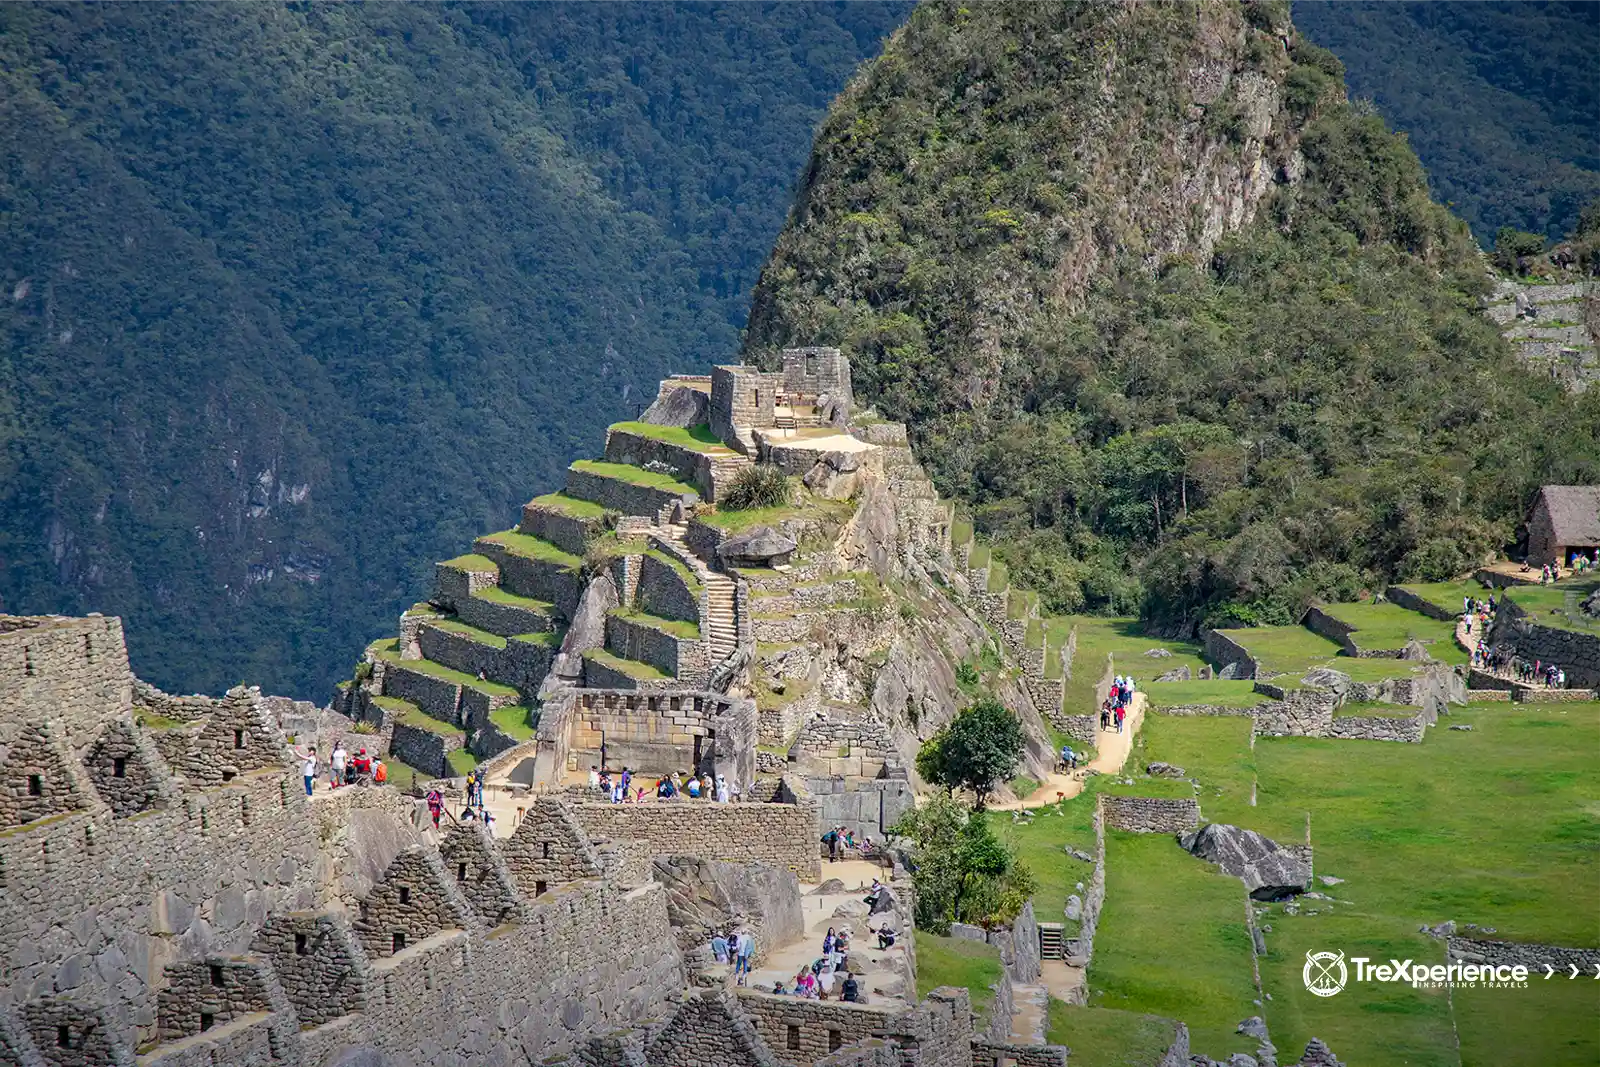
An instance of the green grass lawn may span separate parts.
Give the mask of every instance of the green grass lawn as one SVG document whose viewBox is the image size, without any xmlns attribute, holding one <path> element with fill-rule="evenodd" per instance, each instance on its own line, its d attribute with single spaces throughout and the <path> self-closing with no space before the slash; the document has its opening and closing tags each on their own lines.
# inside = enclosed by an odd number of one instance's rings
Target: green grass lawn
<svg viewBox="0 0 1600 1067">
<path fill-rule="evenodd" d="M 1534 979 L 1524 990 L 1464 989 L 1453 991 L 1454 1014 L 1462 1050 L 1461 1067 L 1544 1067 L 1557 1064 L 1592 1065 L 1600 1062 L 1600 999 L 1600 982 L 1593 980 L 1592 971 L 1587 979 Z"/>
<path fill-rule="evenodd" d="M 481 554 L 473 553 L 468 553 L 446 561 L 442 561 L 437 565 L 465 571 L 498 573 L 498 566 L 491 560 Z"/>
<path fill-rule="evenodd" d="M 689 427 L 664 426 L 630 421 L 613 424 L 610 429 L 676 445 L 709 455 L 732 455 L 737 454 L 715 436 L 707 423 Z"/>
<path fill-rule="evenodd" d="M 1344 603 L 1323 605 L 1322 610 L 1333 617 L 1358 628 L 1352 639 L 1362 649 L 1400 649 L 1413 639 L 1422 642 L 1434 658 L 1453 665 L 1466 663 L 1469 655 L 1454 642 L 1454 623 L 1433 619 L 1390 603 Z"/>
<path fill-rule="evenodd" d="M 1236 1052 L 1254 1053 L 1255 1041 L 1234 1032 L 1238 1021 L 1262 1011 L 1257 1007 L 1242 883 L 1178 848 L 1169 834 L 1143 835 L 1107 832 L 1107 888 L 1088 976 L 1091 1006 L 1154 1013 L 1183 1020 L 1190 1028 L 1192 1051 L 1220 1059 Z"/>
<path fill-rule="evenodd" d="M 425 624 L 440 630 L 452 633 L 480 644 L 502 650 L 506 647 L 506 639 L 499 636 L 452 619 L 435 619 Z"/>
<path fill-rule="evenodd" d="M 1003 969 L 997 949 L 984 943 L 941 936 L 917 930 L 915 936 L 917 996 L 921 999 L 940 986 L 964 987 L 969 990 L 975 1019 L 974 1030 L 980 1030 L 986 1025 L 993 1006 L 994 994 L 993 985 L 1000 980 Z"/>
<path fill-rule="evenodd" d="M 475 592 L 472 596 L 492 603 L 519 608 L 547 615 L 554 611 L 551 603 L 510 593 L 496 585 Z"/>
<path fill-rule="evenodd" d="M 669 680 L 673 677 L 648 664 L 641 661 L 623 659 L 607 650 L 598 648 L 583 652 L 583 659 L 592 660 L 638 681 L 656 681 Z"/>
<path fill-rule="evenodd" d="M 1152 708 L 1158 709 L 1189 705 L 1208 705 L 1222 707 L 1253 707 L 1269 698 L 1255 691 L 1253 681 L 1212 679 L 1161 683 L 1157 682 L 1139 683 L 1139 687 L 1145 692 Z"/>
<path fill-rule="evenodd" d="M 1048 1006 L 1046 1039 L 1048 1043 L 1063 1045 L 1069 1049 L 1069 1063 L 1074 1067 L 1147 1067 L 1158 1062 L 1176 1037 L 1176 1021 L 1167 1018 L 1113 1009 L 1071 1006 L 1052 998 Z"/>
<path fill-rule="evenodd" d="M 689 591 L 697 597 L 702 590 L 703 586 L 699 579 L 686 565 L 676 558 L 658 549 L 649 549 L 644 554 L 675 571 L 684 582 Z"/>
<path fill-rule="evenodd" d="M 1064 705 L 1069 714 L 1085 714 L 1094 711 L 1096 686 L 1105 672 L 1108 655 L 1114 664 L 1114 673 L 1132 674 L 1141 686 L 1157 675 L 1187 665 L 1194 674 L 1204 663 L 1198 643 L 1147 636 L 1142 633 L 1137 619 L 1087 616 L 1069 616 L 1044 619 L 1044 627 L 1051 655 L 1047 657 L 1046 676 L 1061 677 L 1054 651 L 1064 646 L 1073 628 L 1077 629 L 1077 643 L 1072 666 L 1072 677 L 1065 686 Z M 1160 649 L 1173 653 L 1166 657 L 1149 657 L 1144 654 L 1152 649 Z"/>
<path fill-rule="evenodd" d="M 1341 652 L 1341 646 L 1301 626 L 1274 626 L 1222 631 L 1226 637 L 1245 648 L 1265 672 L 1292 673 L 1303 672 L 1334 658 Z"/>
<path fill-rule="evenodd" d="M 1377 702 L 1347 702 L 1336 710 L 1335 715 L 1342 718 L 1353 717 L 1364 717 L 1409 718 L 1417 714 L 1421 708 Z"/>
<path fill-rule="evenodd" d="M 479 759 L 462 747 L 451 751 L 446 756 L 446 762 L 450 777 L 464 777 L 478 765 Z"/>
<path fill-rule="evenodd" d="M 647 470 L 637 466 L 593 460 L 579 460 L 571 464 L 570 468 L 600 477 L 621 481 L 641 487 L 657 489 L 679 495 L 697 494 L 697 490 L 692 486 L 668 475 Z"/>
<path fill-rule="evenodd" d="M 1125 772 L 1138 783 L 1116 791 L 1177 797 L 1194 797 L 1199 801 L 1203 817 L 1208 821 L 1250 824 L 1252 788 L 1256 772 L 1250 737 L 1253 721 L 1248 717 L 1170 716 L 1147 714 L 1133 747 Z M 1199 778 L 1202 790 L 1197 795 L 1188 780 L 1156 779 L 1144 775 L 1144 767 L 1157 760 L 1184 768 L 1187 777 Z"/>
<path fill-rule="evenodd" d="M 690 640 L 699 640 L 702 631 L 697 623 L 660 617 L 639 610 L 613 609 L 609 614 L 633 623 L 655 629 L 681 639 Z"/>
<path fill-rule="evenodd" d="M 427 659 L 402 659 L 398 652 L 393 650 L 376 653 L 393 666 L 412 670 L 440 680 L 470 688 L 490 696 L 518 696 L 515 688 L 475 677 Z"/>
</svg>

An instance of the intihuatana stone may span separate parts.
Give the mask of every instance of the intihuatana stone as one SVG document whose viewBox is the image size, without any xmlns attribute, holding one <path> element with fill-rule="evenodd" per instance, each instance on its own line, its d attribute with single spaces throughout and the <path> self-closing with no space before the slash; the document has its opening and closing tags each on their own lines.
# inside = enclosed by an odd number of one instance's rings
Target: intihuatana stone
<svg viewBox="0 0 1600 1067">
<path fill-rule="evenodd" d="M 678 427 L 689 427 L 703 424 L 708 421 L 709 396 L 705 393 L 688 387 L 664 387 L 657 398 L 641 416 L 639 421 L 655 425 Z"/>
</svg>

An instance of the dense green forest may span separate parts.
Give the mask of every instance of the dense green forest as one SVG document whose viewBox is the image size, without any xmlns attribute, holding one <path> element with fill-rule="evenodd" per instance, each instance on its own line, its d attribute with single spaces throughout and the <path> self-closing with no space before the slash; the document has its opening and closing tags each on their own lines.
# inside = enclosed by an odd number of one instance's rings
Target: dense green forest
<svg viewBox="0 0 1600 1067">
<path fill-rule="evenodd" d="M 1466 226 L 1428 198 L 1425 174 L 1407 143 L 1367 109 L 1346 103 L 1338 60 L 1287 27 L 1287 5 L 975 6 L 923 4 L 883 56 L 854 81 L 823 125 L 795 208 L 753 299 L 746 349 L 759 359 L 792 342 L 842 344 L 856 360 L 859 392 L 910 424 L 942 488 L 967 497 L 1016 576 L 1040 590 L 1052 611 L 1139 610 L 1161 625 L 1290 620 L 1313 597 L 1347 598 L 1384 577 L 1446 578 L 1509 541 L 1525 503 L 1539 483 L 1600 481 L 1600 395 L 1574 402 L 1550 382 L 1522 371 L 1476 304 L 1490 283 Z M 1248 221 L 1213 242 L 1207 224 L 1235 196 L 1257 157 L 1276 174 Z"/>
<path fill-rule="evenodd" d="M 1582 0 L 1552 3 L 1330 2 L 1295 0 L 1294 22 L 1310 39 L 1336 53 L 1345 64 L 1351 95 L 1371 98 L 1394 128 L 1405 133 L 1428 171 L 1434 196 L 1470 223 L 1485 248 L 1504 225 L 1558 239 L 1574 229 L 1581 206 L 1600 197 L 1600 4 Z"/>
<path fill-rule="evenodd" d="M 652 398 L 657 378 L 733 352 L 749 287 L 779 225 L 816 121 L 850 73 L 905 13 L 905 5 L 150 5 L 0 7 L 0 284 L 0 609 L 123 614 L 136 671 L 165 687 L 214 691 L 243 679 L 318 700 L 366 641 L 428 587 L 431 560 L 453 555 L 470 536 L 509 524 L 519 502 L 554 485 L 568 461 L 597 447 L 603 427 Z"/>
</svg>

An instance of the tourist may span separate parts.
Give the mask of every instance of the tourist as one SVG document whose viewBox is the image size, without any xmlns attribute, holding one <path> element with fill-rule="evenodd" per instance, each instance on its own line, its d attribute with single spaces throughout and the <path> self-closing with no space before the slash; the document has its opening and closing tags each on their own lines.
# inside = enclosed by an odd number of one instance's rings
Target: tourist
<svg viewBox="0 0 1600 1067">
<path fill-rule="evenodd" d="M 611 777 L 609 772 L 602 772 L 600 778 L 600 788 L 603 795 L 609 799 L 612 795 Z"/>
<path fill-rule="evenodd" d="M 787 994 L 781 979 L 775 982 L 771 994 L 782 996 Z"/>
<path fill-rule="evenodd" d="M 716 802 L 724 804 L 728 803 L 730 798 L 729 789 L 725 776 L 718 775 L 716 779 Z"/>
<path fill-rule="evenodd" d="M 864 898 L 864 902 L 871 907 L 875 907 L 884 888 L 875 876 L 872 883 L 868 896 Z"/>
<path fill-rule="evenodd" d="M 710 773 L 704 773 L 701 778 L 701 796 L 709 800 L 713 798 L 715 794 L 715 784 Z"/>
<path fill-rule="evenodd" d="M 386 764 L 380 759 L 375 762 L 373 776 L 374 783 L 378 785 L 386 784 L 388 778 L 388 774 Z"/>
<path fill-rule="evenodd" d="M 808 968 L 802 966 L 795 978 L 795 996 L 810 999 L 817 999 L 817 981 Z"/>
<path fill-rule="evenodd" d="M 834 950 L 835 940 L 836 937 L 834 929 L 830 926 L 825 935 L 823 941 L 823 952 L 825 956 L 831 956 Z"/>
<path fill-rule="evenodd" d="M 597 766 L 592 765 L 589 771 L 588 778 L 588 787 L 591 792 L 598 791 L 600 787 L 601 777 Z"/>
<path fill-rule="evenodd" d="M 372 771 L 372 760 L 366 750 L 363 746 L 352 761 L 351 770 L 357 782 L 363 778 L 370 779 Z"/>
<path fill-rule="evenodd" d="M 894 932 L 886 922 L 876 931 L 879 950 L 886 950 L 894 945 L 896 940 Z"/>
<path fill-rule="evenodd" d="M 828 999 L 833 990 L 836 979 L 832 963 L 826 959 L 814 964 L 818 985 L 819 999 Z"/>
<path fill-rule="evenodd" d="M 847 972 L 841 990 L 841 999 L 846 1002 L 855 1003 L 862 1003 L 859 984 L 854 974 Z"/>
<path fill-rule="evenodd" d="M 718 931 L 714 931 L 711 941 L 711 948 L 715 962 L 725 965 L 729 960 L 729 941 Z"/>
<path fill-rule="evenodd" d="M 314 780 L 317 773 L 316 747 L 312 745 L 304 752 L 294 749 L 296 757 L 303 761 L 302 768 L 305 791 L 308 797 L 313 795 Z"/>
<path fill-rule="evenodd" d="M 827 845 L 829 853 L 829 858 L 830 862 L 837 862 L 839 858 L 839 851 L 840 845 L 839 836 L 839 832 L 837 828 L 833 828 L 826 832 L 822 837 L 822 842 Z"/>
<path fill-rule="evenodd" d="M 691 799 L 698 799 L 701 794 L 700 782 L 698 778 L 690 776 L 687 783 L 688 795 Z"/>
<path fill-rule="evenodd" d="M 754 945 L 753 935 L 746 930 L 739 935 L 739 943 L 737 951 L 736 971 L 738 985 L 746 985 L 751 967 Z"/>
<path fill-rule="evenodd" d="M 673 794 L 670 779 L 666 777 L 658 779 L 656 790 L 656 795 L 658 799 L 669 799 Z"/>
<path fill-rule="evenodd" d="M 348 757 L 347 753 L 341 740 L 337 740 L 330 754 L 330 787 L 336 789 L 342 785 Z"/>
<path fill-rule="evenodd" d="M 426 796 L 426 802 L 435 830 L 439 829 L 441 814 L 443 810 L 443 796 L 437 788 L 429 790 Z"/>
</svg>

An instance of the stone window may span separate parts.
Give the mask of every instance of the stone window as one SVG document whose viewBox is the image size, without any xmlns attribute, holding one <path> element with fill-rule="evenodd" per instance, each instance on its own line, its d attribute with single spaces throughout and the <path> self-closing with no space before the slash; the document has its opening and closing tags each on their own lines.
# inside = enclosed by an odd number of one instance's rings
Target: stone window
<svg viewBox="0 0 1600 1067">
<path fill-rule="evenodd" d="M 113 777 L 118 778 L 125 778 L 127 761 L 125 757 L 115 757 L 113 760 Z"/>
<path fill-rule="evenodd" d="M 401 905 L 409 904 L 410 900 L 410 891 L 408 887 L 402 886 L 398 888 L 398 900 Z"/>
<path fill-rule="evenodd" d="M 295 936 L 295 951 L 296 955 L 303 956 L 309 955 L 309 944 L 307 935 L 297 933 Z"/>
<path fill-rule="evenodd" d="M 842 1045 L 842 1033 L 837 1030 L 828 1030 L 828 1049 L 830 1053 L 838 1051 Z M 814 361 L 815 357 L 807 356 L 808 368 L 808 373 L 811 372 L 810 364 Z"/>
<path fill-rule="evenodd" d="M 57 1047 L 62 1048 L 71 1048 L 71 1030 L 68 1025 L 62 1024 L 57 1026 L 56 1041 Z"/>
<path fill-rule="evenodd" d="M 800 1030 L 798 1026 L 789 1024 L 786 1028 L 786 1048 L 789 1050 L 796 1050 L 800 1049 Z"/>
<path fill-rule="evenodd" d="M 215 1020 L 214 1014 L 209 1012 L 200 1012 L 200 1028 L 201 1032 L 207 1031 L 213 1027 Z"/>
<path fill-rule="evenodd" d="M 463 882 L 467 881 L 467 863 L 459 863 L 457 866 L 457 882 Z"/>
<path fill-rule="evenodd" d="M 233 730 L 233 748 L 242 750 L 245 746 L 245 731 L 241 728 L 237 728 Z"/>
<path fill-rule="evenodd" d="M 219 965 L 212 964 L 209 968 L 209 973 L 210 985 L 214 987 L 221 987 L 225 984 L 225 980 L 223 968 Z"/>
<path fill-rule="evenodd" d="M 392 950 L 397 953 L 406 948 L 406 934 L 402 931 L 394 931 L 392 937 Z"/>
<path fill-rule="evenodd" d="M 755 407 L 759 409 L 762 403 L 761 395 L 761 391 L 758 387 L 754 392 L 754 401 Z"/>
<path fill-rule="evenodd" d="M 547 881 L 540 880 L 535 882 L 535 896 L 543 896 L 547 891 Z"/>
<path fill-rule="evenodd" d="M 546 841 L 542 843 L 542 858 L 547 859 L 551 858 L 551 854 L 552 842 Z"/>
<path fill-rule="evenodd" d="M 27 787 L 28 795 L 34 797 L 41 797 L 43 794 L 43 787 L 42 776 L 38 774 L 31 774 L 27 776 Z"/>
<path fill-rule="evenodd" d="M 816 354 L 812 353 L 807 353 L 804 358 L 804 372 L 807 378 L 815 378 L 818 372 L 818 358 Z"/>
</svg>

